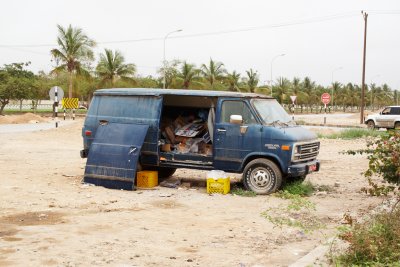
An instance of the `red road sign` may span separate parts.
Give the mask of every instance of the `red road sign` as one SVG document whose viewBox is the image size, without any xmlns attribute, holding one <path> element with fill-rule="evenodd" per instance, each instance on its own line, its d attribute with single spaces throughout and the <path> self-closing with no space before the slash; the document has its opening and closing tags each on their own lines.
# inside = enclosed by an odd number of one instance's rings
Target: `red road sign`
<svg viewBox="0 0 400 267">
<path fill-rule="evenodd" d="M 331 97 L 329 94 L 330 93 L 323 93 L 321 96 L 321 101 L 326 105 L 330 103 Z"/>
</svg>

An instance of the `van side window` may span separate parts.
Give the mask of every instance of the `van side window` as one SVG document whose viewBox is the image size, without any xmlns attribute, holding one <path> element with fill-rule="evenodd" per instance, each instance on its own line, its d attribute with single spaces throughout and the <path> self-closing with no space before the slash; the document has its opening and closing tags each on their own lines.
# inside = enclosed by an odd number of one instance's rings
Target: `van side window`
<svg viewBox="0 0 400 267">
<path fill-rule="evenodd" d="M 232 101 L 228 100 L 223 102 L 221 112 L 221 116 L 220 121 L 226 123 L 230 123 L 230 116 L 233 115 L 241 115 L 243 119 L 243 123 L 246 124 L 256 124 L 257 122 L 246 103 L 242 101 Z"/>
</svg>

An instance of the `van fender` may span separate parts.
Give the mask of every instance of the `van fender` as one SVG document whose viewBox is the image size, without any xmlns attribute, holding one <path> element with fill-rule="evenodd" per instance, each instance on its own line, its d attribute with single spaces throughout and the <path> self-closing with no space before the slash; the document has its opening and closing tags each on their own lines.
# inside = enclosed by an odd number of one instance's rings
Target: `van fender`
<svg viewBox="0 0 400 267">
<path fill-rule="evenodd" d="M 276 163 L 280 169 L 283 175 L 284 173 L 284 164 L 280 158 L 275 154 L 269 153 L 251 153 L 247 155 L 242 162 L 242 164 L 240 170 L 243 171 L 246 165 L 251 161 L 258 158 L 264 158 L 269 159 Z"/>
</svg>

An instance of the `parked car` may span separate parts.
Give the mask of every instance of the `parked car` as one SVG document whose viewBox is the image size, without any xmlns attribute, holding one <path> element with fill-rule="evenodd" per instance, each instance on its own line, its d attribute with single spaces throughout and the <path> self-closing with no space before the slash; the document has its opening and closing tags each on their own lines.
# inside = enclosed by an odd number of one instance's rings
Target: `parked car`
<svg viewBox="0 0 400 267">
<path fill-rule="evenodd" d="M 165 89 L 109 89 L 97 90 L 89 108 L 82 131 L 84 148 L 81 152 L 81 158 L 88 157 L 83 181 L 111 188 L 119 188 L 131 190 L 135 188 L 136 169 L 157 170 L 160 178 L 171 176 L 177 168 L 186 168 L 206 170 L 216 169 L 236 173 L 243 173 L 243 183 L 246 188 L 260 194 L 269 194 L 278 190 L 285 179 L 304 179 L 308 173 L 319 171 L 320 164 L 317 159 L 320 143 L 314 133 L 296 124 L 277 101 L 273 98 L 261 94 L 217 91 Z"/>
<path fill-rule="evenodd" d="M 400 129 L 400 106 L 387 106 L 378 114 L 373 114 L 366 117 L 365 123 L 368 127 L 372 129 L 377 128 L 398 129 Z"/>
</svg>

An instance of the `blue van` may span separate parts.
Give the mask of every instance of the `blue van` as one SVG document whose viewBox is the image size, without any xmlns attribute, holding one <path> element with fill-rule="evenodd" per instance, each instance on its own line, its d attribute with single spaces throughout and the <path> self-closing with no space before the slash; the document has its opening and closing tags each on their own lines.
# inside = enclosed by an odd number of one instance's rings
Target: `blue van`
<svg viewBox="0 0 400 267">
<path fill-rule="evenodd" d="M 243 173 L 243 183 L 246 189 L 251 190 L 259 194 L 269 194 L 278 190 L 285 179 L 304 179 L 308 173 L 319 171 L 320 165 L 317 156 L 319 152 L 320 144 L 315 134 L 295 123 L 278 102 L 274 98 L 260 94 L 219 91 L 167 89 L 132 88 L 128 89 L 104 89 L 95 91 L 82 131 L 84 149 L 81 152 L 81 158 L 88 158 L 83 181 L 110 188 L 135 189 L 135 172 L 140 169 L 157 170 L 160 178 L 170 177 L 177 168 L 186 168 L 206 170 L 216 169 L 236 173 Z"/>
</svg>

